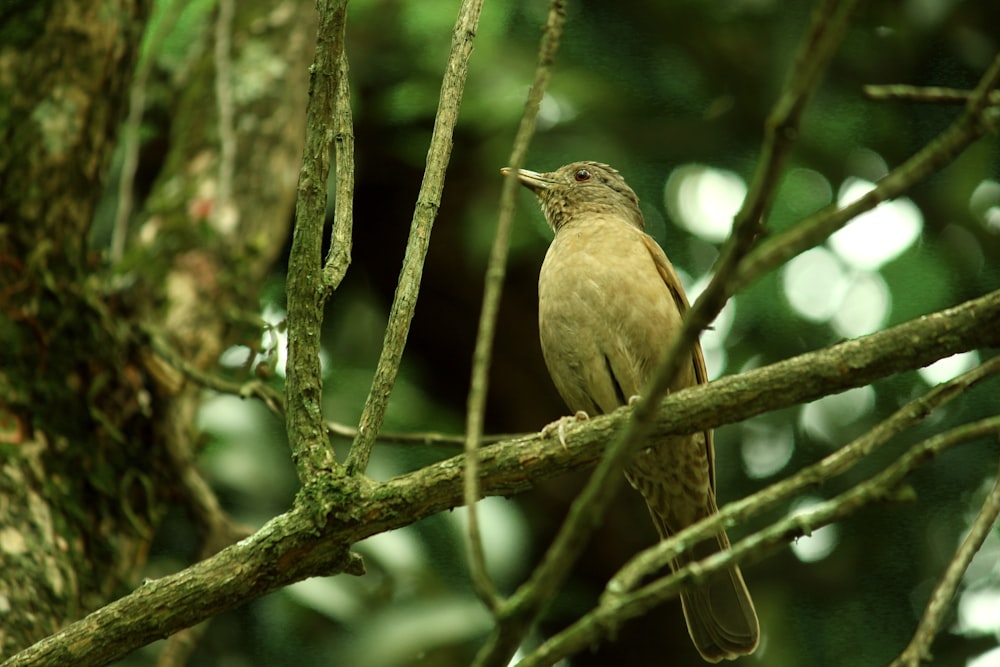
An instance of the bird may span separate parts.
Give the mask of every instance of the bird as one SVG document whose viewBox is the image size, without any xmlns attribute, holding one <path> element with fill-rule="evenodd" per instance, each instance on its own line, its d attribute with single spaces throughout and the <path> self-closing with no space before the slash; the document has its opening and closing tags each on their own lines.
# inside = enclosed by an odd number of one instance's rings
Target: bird
<svg viewBox="0 0 1000 667">
<path fill-rule="evenodd" d="M 689 306 L 679 277 L 661 247 L 645 232 L 638 197 L 617 170 L 597 161 L 572 162 L 546 174 L 519 168 L 516 179 L 535 194 L 554 236 L 540 268 L 538 288 L 538 323 L 544 360 L 554 385 L 576 419 L 611 412 L 639 397 L 651 380 L 673 332 L 678 329 Z M 707 430 L 690 435 L 670 437 L 641 450 L 626 463 L 625 474 L 630 484 L 643 496 L 661 540 L 717 512 L 713 432 Z M 709 581 L 680 593 L 688 633 L 704 661 L 715 662 L 753 653 L 761 635 L 756 611 L 739 567 L 734 565 Z M 701 346 L 697 342 L 669 390 L 673 392 L 708 381 Z M 731 547 L 726 533 L 721 530 L 670 565 L 674 569 Z"/>
</svg>

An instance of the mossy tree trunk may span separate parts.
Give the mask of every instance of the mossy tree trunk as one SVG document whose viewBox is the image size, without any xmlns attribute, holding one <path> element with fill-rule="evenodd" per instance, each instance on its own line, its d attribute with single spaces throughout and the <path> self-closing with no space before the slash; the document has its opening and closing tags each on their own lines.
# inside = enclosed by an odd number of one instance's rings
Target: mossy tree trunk
<svg viewBox="0 0 1000 667">
<path fill-rule="evenodd" d="M 257 312 L 257 297 L 267 271 L 282 250 L 288 233 L 303 138 L 308 75 L 315 37 L 315 8 L 311 2 L 236 2 L 224 81 L 231 108 L 231 126 L 219 132 L 215 54 L 211 37 L 183 81 L 174 81 L 169 150 L 143 211 L 131 216 L 129 242 L 123 260 L 114 266 L 87 244 L 129 99 L 129 89 L 152 4 L 149 0 L 62 0 L 26 7 L 5 19 L 0 51 L 0 344 L 0 560 L 3 616 L 0 656 L 8 656 L 123 593 L 135 584 L 159 521 L 170 504 L 185 503 L 206 535 L 206 551 L 218 549 L 232 538 L 198 496 L 199 479 L 192 465 L 198 390 L 153 349 L 164 344 L 197 367 L 207 367 L 240 335 L 239 312 Z M 241 168 L 232 170 L 226 202 L 219 201 L 221 135 Z"/>
</svg>

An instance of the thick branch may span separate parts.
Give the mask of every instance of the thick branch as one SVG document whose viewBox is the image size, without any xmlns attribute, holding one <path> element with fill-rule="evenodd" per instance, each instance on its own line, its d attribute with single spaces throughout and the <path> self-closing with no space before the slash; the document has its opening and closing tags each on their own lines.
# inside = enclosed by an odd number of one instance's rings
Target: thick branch
<svg viewBox="0 0 1000 667">
<path fill-rule="evenodd" d="M 325 436 L 321 407 L 322 389 L 319 353 L 323 309 L 321 268 L 320 264 L 322 235 L 327 203 L 327 181 L 330 169 L 330 145 L 339 79 L 343 71 L 340 66 L 344 45 L 346 0 L 320 2 L 320 20 L 311 75 L 306 142 L 299 178 L 295 226 L 290 254 L 287 284 L 288 320 L 288 355 L 286 375 L 286 426 L 288 438 L 301 483 L 307 487 L 325 473 L 338 467 Z"/>
<path fill-rule="evenodd" d="M 346 557 L 347 546 L 363 538 L 408 524 L 463 503 L 463 456 L 457 456 L 380 484 L 361 483 L 362 478 L 338 477 L 338 509 L 319 526 L 302 510 L 294 510 L 271 521 L 253 536 L 184 571 L 150 583 L 6 661 L 4 667 L 27 665 L 100 664 L 270 591 L 306 577 L 341 571 L 353 564 Z M 654 435 L 691 432 L 741 420 L 771 410 L 780 409 L 926 365 L 944 356 L 1000 343 L 1000 295 L 1000 290 L 956 307 L 928 315 L 873 335 L 667 396 L 654 424 Z M 594 419 L 569 433 L 566 448 L 554 437 L 533 436 L 483 448 L 480 453 L 481 489 L 488 495 L 510 495 L 530 489 L 535 483 L 593 463 L 630 414 L 628 409 Z"/>
</svg>

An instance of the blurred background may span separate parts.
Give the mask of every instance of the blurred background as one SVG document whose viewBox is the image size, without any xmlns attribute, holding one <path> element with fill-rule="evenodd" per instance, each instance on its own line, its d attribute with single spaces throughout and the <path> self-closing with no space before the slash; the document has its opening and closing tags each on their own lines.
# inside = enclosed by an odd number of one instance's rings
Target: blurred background
<svg viewBox="0 0 1000 667">
<path fill-rule="evenodd" d="M 546 172 L 572 160 L 598 160 L 618 168 L 639 195 L 649 232 L 663 245 L 694 297 L 705 283 L 757 160 L 764 119 L 780 91 L 814 3 L 768 0 L 607 3 L 570 1 L 567 25 L 526 167 Z M 735 297 L 703 339 L 711 377 L 739 373 L 944 308 L 1000 287 L 1000 150 L 991 136 L 902 198 L 884 205 Z M 774 666 L 885 665 L 905 646 L 940 575 L 997 473 L 998 443 L 976 442 L 947 453 L 912 476 L 917 502 L 873 508 L 743 569 L 764 629 L 759 652 L 741 663 Z M 352 0 L 347 33 L 358 157 L 353 264 L 328 308 L 324 338 L 327 419 L 355 426 L 368 392 L 418 190 L 458 2 L 439 0 Z M 464 511 L 456 510 L 359 543 L 369 574 L 309 580 L 212 620 L 192 665 L 350 665 L 361 667 L 468 664 L 491 624 L 469 585 L 462 535 Z M 460 433 L 486 262 L 495 227 L 501 177 L 532 75 L 547 3 L 512 0 L 485 4 L 442 203 L 433 234 L 420 299 L 385 429 Z M 992 0 L 905 0 L 864 2 L 804 120 L 768 225 L 774 232 L 833 202 L 851 201 L 943 130 L 961 112 L 958 106 L 866 100 L 861 86 L 896 83 L 971 89 L 998 51 L 1000 5 Z M 831 452 L 930 387 L 979 363 L 975 351 L 865 387 L 719 429 L 716 440 L 720 505 L 763 488 Z M 488 433 L 534 431 L 566 412 L 546 373 L 537 340 L 535 279 L 550 236 L 530 192 L 521 194 L 496 342 L 487 415 Z M 201 463 L 227 507 L 239 519 L 257 526 L 289 507 L 297 486 L 281 422 L 253 402 L 207 393 L 200 419 L 206 437 Z M 569 474 L 515 498 L 488 498 L 480 506 L 489 565 L 502 590 L 511 591 L 531 571 L 586 477 Z M 608 576 L 656 537 L 640 496 L 625 489 L 531 642 L 553 634 L 593 606 Z M 958 604 L 933 646 L 935 666 L 1000 666 L 1000 535 L 995 529 L 967 574 Z M 156 58 L 136 190 L 148 189 L 160 166 L 170 117 L 170 90 L 182 84 L 211 31 L 215 2 L 187 2 Z M 686 633 L 678 602 L 624 625 L 616 638 L 564 664 L 700 665 Z M 837 494 L 929 434 L 998 411 L 996 382 L 974 390 L 896 440 L 877 460 L 730 536 Z M 150 562 L 150 577 L 176 571 L 193 560 L 199 547 L 189 519 L 178 510 L 165 525 Z M 449 447 L 378 445 L 369 474 L 382 480 L 454 454 Z M 260 302 L 261 317 L 275 326 L 283 320 L 283 266 L 277 266 Z M 284 342 L 276 327 L 261 340 L 262 355 L 281 368 Z M 224 372 L 238 378 L 246 367 L 248 348 L 230 349 L 219 362 Z M 125 665 L 153 665 L 158 644 L 127 658 Z M 152 25 L 178 1 L 157 0 Z M 110 227 L 110 214 L 96 226 L 98 246 Z M 333 442 L 342 459 L 350 442 Z"/>
</svg>

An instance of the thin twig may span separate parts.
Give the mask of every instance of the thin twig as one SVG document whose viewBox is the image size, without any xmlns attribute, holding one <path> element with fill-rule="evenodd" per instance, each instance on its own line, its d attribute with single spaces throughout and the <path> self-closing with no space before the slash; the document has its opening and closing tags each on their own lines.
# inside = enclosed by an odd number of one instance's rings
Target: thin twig
<svg viewBox="0 0 1000 667">
<path fill-rule="evenodd" d="M 972 94 L 972 90 L 963 90 L 941 87 L 928 87 L 899 84 L 889 85 L 865 85 L 862 90 L 867 98 L 878 101 L 908 101 L 926 103 L 953 104 L 967 104 Z M 988 97 L 988 103 L 993 106 L 1000 105 L 1000 91 L 991 91 Z"/>
<path fill-rule="evenodd" d="M 405 432 L 381 431 L 378 437 L 378 442 L 388 444 L 437 446 L 464 449 L 467 437 L 463 434 L 450 434 L 434 432 Z M 358 431 L 356 427 L 329 421 L 326 423 L 329 433 L 336 437 L 352 439 L 357 437 Z M 509 434 L 493 434 L 480 436 L 480 445 L 490 444 L 527 437 L 534 433 L 511 433 Z"/>
<path fill-rule="evenodd" d="M 389 397 L 395 382 L 417 300 L 423 269 L 432 229 L 440 204 L 446 171 L 450 159 L 453 135 L 464 90 L 473 43 L 484 0 L 463 0 L 453 31 L 451 49 L 445 71 L 424 173 L 413 216 L 402 268 L 390 312 L 381 354 L 359 424 L 357 437 L 353 441 L 346 465 L 348 474 L 362 473 L 367 466 L 373 445 L 383 424 Z"/>
<path fill-rule="evenodd" d="M 967 441 L 1000 434 L 1000 418 L 996 416 L 955 428 L 917 444 L 879 474 L 828 501 L 819 504 L 806 513 L 789 516 L 735 543 L 730 550 L 719 552 L 701 561 L 690 564 L 670 575 L 655 581 L 627 595 L 602 598 L 600 605 L 548 641 L 520 663 L 517 667 L 544 667 L 581 651 L 615 632 L 623 621 L 642 615 L 652 608 L 676 596 L 683 587 L 702 582 L 713 574 L 738 563 L 757 560 L 783 546 L 824 526 L 851 516 L 873 503 L 907 498 L 907 494 L 900 493 L 899 486 L 904 477 L 948 448 Z"/>
<path fill-rule="evenodd" d="M 185 4 L 181 2 L 158 3 L 157 7 L 164 7 L 158 21 L 146 23 L 156 28 L 147 38 L 144 55 L 141 59 L 131 84 L 128 115 L 122 130 L 123 160 L 118 185 L 117 207 L 113 226 L 109 257 L 112 264 L 119 262 L 123 256 L 128 233 L 128 226 L 133 206 L 133 188 L 139 160 L 140 132 L 145 109 L 146 89 L 150 75 L 159 55 L 166 37 L 170 34 Z"/>
<path fill-rule="evenodd" d="M 185 377 L 201 386 L 222 394 L 259 399 L 275 416 L 284 417 L 284 397 L 265 381 L 258 379 L 244 381 L 230 380 L 214 373 L 202 371 L 184 359 L 152 331 L 147 330 L 148 339 L 153 350 L 158 358 Z M 451 448 L 464 448 L 466 436 L 462 434 L 451 434 L 435 432 L 409 432 L 381 431 L 378 438 L 379 442 L 389 444 L 436 446 Z M 358 431 L 356 427 L 328 420 L 325 425 L 330 436 L 351 439 L 357 437 Z M 524 433 L 483 434 L 480 439 L 480 444 L 490 444 L 522 438 L 534 434 Z"/>
<path fill-rule="evenodd" d="M 286 287 L 287 292 L 288 356 L 286 367 L 286 428 L 294 462 L 302 485 L 307 487 L 339 466 L 327 441 L 322 415 L 322 379 L 319 355 L 323 312 L 321 260 L 321 248 L 327 203 L 327 184 L 330 167 L 330 142 L 333 135 L 340 59 L 343 52 L 347 0 L 318 0 L 319 22 L 314 62 L 311 69 L 306 141 L 299 177 L 296 214 Z"/>
<path fill-rule="evenodd" d="M 495 612 L 499 609 L 500 602 L 496 589 L 487 572 L 483 547 L 479 531 L 476 504 L 480 498 L 478 482 L 478 450 L 481 444 L 490 364 L 498 310 L 506 271 L 510 232 L 514 216 L 517 185 L 516 174 L 526 155 L 530 141 L 534 133 L 538 111 L 549 81 L 565 18 L 565 0 L 552 0 L 540 47 L 534 83 L 529 91 L 509 162 L 511 173 L 504 181 L 500 202 L 497 228 L 487 268 L 483 301 L 473 358 L 471 381 L 467 404 L 465 491 L 465 500 L 467 508 L 470 574 L 476 591 L 488 608 Z"/>
<path fill-rule="evenodd" d="M 346 273 L 351 261 L 353 222 L 353 203 L 355 170 L 354 147 L 355 141 L 351 108 L 349 70 L 346 52 L 342 52 L 339 61 L 339 74 L 334 113 L 335 179 L 335 205 L 330 245 L 323 272 L 324 288 L 327 294 L 336 290 Z"/>
<path fill-rule="evenodd" d="M 146 332 L 152 350 L 158 358 L 187 378 L 201 386 L 223 394 L 235 395 L 241 398 L 259 398 L 274 415 L 284 416 L 284 398 L 273 387 L 258 379 L 247 381 L 233 381 L 199 369 L 183 358 L 157 334 L 148 328 Z"/>
<path fill-rule="evenodd" d="M 1000 474 L 999 472 L 991 491 L 985 500 L 966 537 L 956 552 L 934 592 L 923 615 L 912 640 L 890 667 L 918 667 L 920 663 L 932 659 L 930 648 L 935 635 L 944 619 L 945 612 L 949 609 L 958 586 L 972 559 L 982 546 L 1000 512 Z"/>
<path fill-rule="evenodd" d="M 760 244 L 741 264 L 738 271 L 726 289 L 731 292 L 744 286 L 798 254 L 818 244 L 853 218 L 883 202 L 898 196 L 951 161 L 971 143 L 989 131 L 990 127 L 983 114 L 987 98 L 1000 79 L 1000 56 L 997 56 L 973 92 L 965 111 L 953 124 L 904 163 L 879 180 L 873 189 L 857 200 L 842 208 L 830 207 L 811 216 Z"/>
<path fill-rule="evenodd" d="M 803 112 L 817 89 L 823 74 L 842 40 L 857 0 L 824 0 L 813 12 L 810 26 L 795 55 L 789 78 L 765 123 L 765 134 L 760 156 L 744 202 L 735 218 L 731 253 L 743 255 L 759 231 L 768 212 L 785 162 L 798 136 Z M 720 267 L 733 265 L 724 255 L 720 260 Z"/>
<path fill-rule="evenodd" d="M 235 0 L 219 0 L 218 9 L 215 26 L 215 48 L 214 52 L 216 105 L 218 115 L 217 124 L 220 148 L 218 171 L 218 187 L 215 207 L 213 213 L 217 229 L 227 232 L 236 228 L 238 212 L 233 196 L 233 186 L 236 158 L 237 142 L 234 125 L 235 112 L 232 86 L 231 41 L 235 8 Z"/>
</svg>

